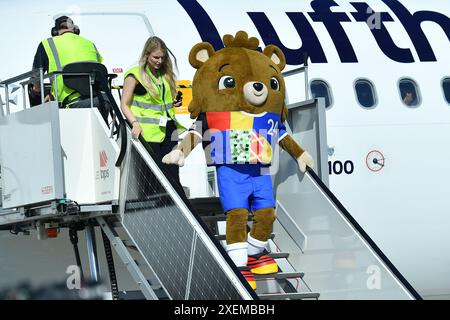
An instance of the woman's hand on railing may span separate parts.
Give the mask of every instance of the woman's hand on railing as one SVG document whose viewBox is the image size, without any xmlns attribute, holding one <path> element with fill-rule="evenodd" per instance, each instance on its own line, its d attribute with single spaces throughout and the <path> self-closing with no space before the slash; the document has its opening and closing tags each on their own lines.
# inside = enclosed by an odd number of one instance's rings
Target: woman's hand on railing
<svg viewBox="0 0 450 320">
<path fill-rule="evenodd" d="M 132 124 L 132 133 L 133 139 L 137 140 L 139 137 L 142 131 L 142 129 L 138 121 L 134 121 Z"/>
</svg>

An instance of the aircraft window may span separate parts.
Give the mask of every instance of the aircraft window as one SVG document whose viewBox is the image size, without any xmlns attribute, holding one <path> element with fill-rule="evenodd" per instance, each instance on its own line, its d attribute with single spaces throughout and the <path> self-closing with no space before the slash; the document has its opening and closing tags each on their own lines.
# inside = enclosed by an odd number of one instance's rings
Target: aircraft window
<svg viewBox="0 0 450 320">
<path fill-rule="evenodd" d="M 325 98 L 325 107 L 327 108 L 331 106 L 332 102 L 331 91 L 327 83 L 321 80 L 312 80 L 310 86 L 312 97 L 313 98 L 321 97 Z"/>
<path fill-rule="evenodd" d="M 399 83 L 400 96 L 404 104 L 408 106 L 413 107 L 417 106 L 420 102 L 420 96 L 417 87 L 416 83 L 413 80 L 409 79 L 401 79 Z"/>
<path fill-rule="evenodd" d="M 444 94 L 444 96 L 448 104 L 449 103 L 450 105 L 450 78 L 444 78 L 442 82 L 442 86 Z"/>
<path fill-rule="evenodd" d="M 376 104 L 376 100 L 375 91 L 373 86 L 371 82 L 367 80 L 357 80 L 355 83 L 355 88 L 357 99 L 360 105 L 366 108 L 370 108 L 375 106 Z"/>
</svg>

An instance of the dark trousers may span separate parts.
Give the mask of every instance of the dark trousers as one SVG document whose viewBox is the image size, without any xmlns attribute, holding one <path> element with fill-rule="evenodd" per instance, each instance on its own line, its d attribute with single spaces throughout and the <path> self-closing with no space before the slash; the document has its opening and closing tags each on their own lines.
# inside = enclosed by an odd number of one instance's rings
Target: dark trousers
<svg viewBox="0 0 450 320">
<path fill-rule="evenodd" d="M 155 159 L 164 169 L 170 173 L 177 184 L 181 187 L 179 179 L 179 166 L 174 164 L 169 165 L 162 163 L 162 158 L 176 147 L 178 143 L 178 135 L 174 133 L 174 137 L 172 139 L 172 135 L 176 130 L 175 121 L 168 121 L 166 128 L 166 134 L 165 138 L 162 142 L 158 143 L 151 142 L 147 142 L 150 146 L 156 155 L 157 159 Z"/>
<path fill-rule="evenodd" d="M 108 124 L 108 116 L 111 110 L 112 110 L 112 106 L 110 101 L 105 93 L 101 93 L 101 98 L 97 97 L 93 97 L 93 107 L 98 108 L 100 113 L 107 124 Z M 63 102 L 59 102 L 60 108 L 66 108 L 68 104 L 70 108 L 91 108 L 91 102 L 90 97 L 81 97 L 71 102 L 67 97 Z M 29 93 L 30 105 L 32 107 L 41 104 L 41 99 L 40 95 L 35 94 L 33 90 L 29 89 Z"/>
<path fill-rule="evenodd" d="M 108 124 L 108 116 L 112 108 L 111 104 L 106 94 L 102 93 L 101 92 L 101 97 L 94 97 L 92 103 L 93 101 L 93 106 L 94 108 L 98 108 L 100 113 L 107 124 Z M 70 107 L 71 108 L 90 108 L 91 106 L 91 102 L 90 98 L 80 98 L 80 99 L 73 103 Z M 63 106 L 64 108 L 64 104 L 63 102 Z"/>
</svg>

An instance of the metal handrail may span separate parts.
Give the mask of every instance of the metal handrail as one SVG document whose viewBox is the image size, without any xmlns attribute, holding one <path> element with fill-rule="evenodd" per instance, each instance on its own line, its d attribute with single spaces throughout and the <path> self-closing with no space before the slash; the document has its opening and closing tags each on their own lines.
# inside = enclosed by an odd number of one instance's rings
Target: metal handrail
<svg viewBox="0 0 450 320">
<path fill-rule="evenodd" d="M 0 82 L 0 85 L 4 86 L 5 90 L 6 110 L 6 114 L 10 115 L 9 100 L 9 94 L 8 89 L 10 84 L 17 82 L 24 79 L 28 78 L 30 79 L 20 82 L 20 85 L 22 86 L 24 97 L 23 103 L 24 105 L 24 110 L 26 106 L 25 91 L 24 87 L 29 84 L 35 81 L 35 79 L 31 79 L 35 76 L 39 75 L 40 81 L 41 103 L 44 103 L 44 83 L 43 83 L 45 79 L 53 78 L 55 90 L 55 100 L 58 101 L 57 78 L 58 75 L 68 75 L 89 76 L 89 81 L 92 86 L 93 79 L 93 73 L 67 72 L 60 71 L 56 71 L 44 75 L 43 68 L 39 68 L 13 77 Z M 92 97 L 93 99 L 92 87 L 91 88 L 91 108 L 92 106 Z"/>
<path fill-rule="evenodd" d="M 31 78 L 34 76 L 39 75 L 40 79 L 41 89 L 41 102 L 44 103 L 44 98 L 42 94 L 44 91 L 44 83 L 43 85 L 44 75 L 43 68 L 39 68 L 19 75 L 0 82 L 0 85 L 4 85 L 5 91 L 5 96 L 6 112 L 9 116 L 10 112 L 9 103 L 9 94 L 8 90 L 10 84 L 14 83 L 26 78 Z M 22 88 L 24 91 L 24 85 L 25 85 L 22 81 L 21 86 L 22 84 Z M 28 83 L 29 83 L 33 80 L 30 79 Z M 26 103 L 24 98 L 24 104 Z"/>
<path fill-rule="evenodd" d="M 38 75 L 42 69 L 43 68 L 39 68 L 19 75 L 0 82 L 0 85 L 8 85 L 26 78 L 30 78 L 35 75 Z M 43 75 L 44 80 L 51 77 L 55 75 L 89 75 L 93 73 L 84 73 L 72 72 L 54 71 L 54 72 Z M 34 80 L 29 80 L 19 83 L 25 85 L 30 83 Z"/>
<path fill-rule="evenodd" d="M 288 71 L 282 72 L 282 74 L 285 78 L 286 77 L 299 73 L 300 73 L 305 71 L 307 67 L 303 66 L 302 67 L 296 68 Z"/>
<path fill-rule="evenodd" d="M 39 74 L 39 69 L 35 69 L 35 70 L 30 71 L 8 79 L 0 82 L 0 85 L 8 85 L 23 79 L 31 77 L 31 76 Z"/>
</svg>

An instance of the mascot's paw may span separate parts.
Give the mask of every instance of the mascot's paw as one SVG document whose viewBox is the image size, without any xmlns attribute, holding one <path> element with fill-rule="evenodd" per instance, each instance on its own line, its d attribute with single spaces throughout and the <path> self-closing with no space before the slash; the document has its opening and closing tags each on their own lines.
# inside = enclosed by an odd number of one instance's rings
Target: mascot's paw
<svg viewBox="0 0 450 320">
<path fill-rule="evenodd" d="M 167 154 L 162 158 L 162 162 L 166 164 L 175 164 L 181 167 L 184 165 L 184 159 L 185 161 L 184 155 L 182 151 L 177 149 L 178 150 L 174 150 Z"/>
<path fill-rule="evenodd" d="M 248 256 L 247 268 L 248 267 L 253 274 L 270 274 L 277 273 L 278 271 L 278 266 L 275 260 L 268 255 L 266 251 L 258 255 Z"/>
<path fill-rule="evenodd" d="M 307 152 L 305 150 L 299 158 L 297 158 L 297 162 L 300 169 L 303 174 L 306 170 L 306 166 L 311 167 L 309 168 L 314 168 L 314 161 L 310 154 Z"/>
</svg>

